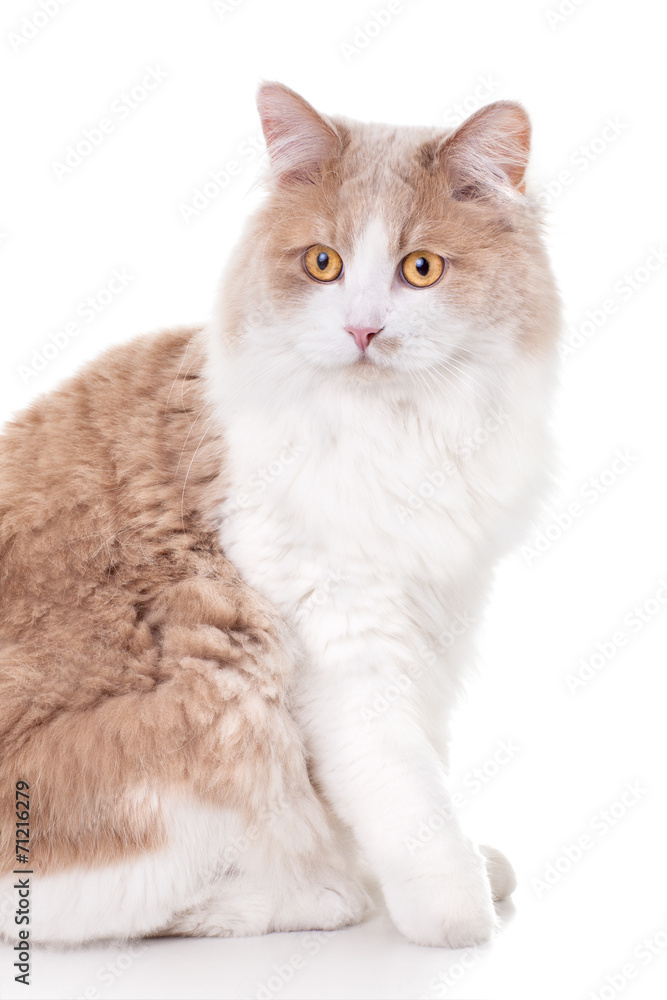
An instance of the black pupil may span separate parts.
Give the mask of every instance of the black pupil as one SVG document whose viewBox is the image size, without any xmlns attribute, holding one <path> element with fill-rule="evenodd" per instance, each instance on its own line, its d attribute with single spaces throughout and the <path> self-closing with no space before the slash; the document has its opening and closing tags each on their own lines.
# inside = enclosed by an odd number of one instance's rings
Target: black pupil
<svg viewBox="0 0 667 1000">
<path fill-rule="evenodd" d="M 419 257 L 415 263 L 415 267 L 418 272 L 421 276 L 427 276 L 429 269 L 429 265 L 427 260 L 423 257 Z"/>
<path fill-rule="evenodd" d="M 327 268 L 329 261 L 329 255 L 325 252 L 320 252 L 317 257 L 317 264 L 320 270 L 324 270 Z"/>
</svg>

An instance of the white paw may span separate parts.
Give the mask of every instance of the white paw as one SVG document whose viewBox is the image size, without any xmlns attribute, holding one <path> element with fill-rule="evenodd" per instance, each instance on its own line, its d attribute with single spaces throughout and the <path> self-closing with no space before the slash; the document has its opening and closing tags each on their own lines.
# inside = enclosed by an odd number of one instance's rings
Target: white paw
<svg viewBox="0 0 667 1000">
<path fill-rule="evenodd" d="M 490 939 L 497 924 L 490 883 L 481 857 L 476 856 L 473 861 L 446 871 L 420 875 L 405 881 L 384 886 L 385 899 L 392 919 L 399 931 L 409 940 L 417 944 L 452 948 L 456 949 L 477 945 Z"/>
<path fill-rule="evenodd" d="M 347 886 L 327 887 L 323 888 L 320 892 L 317 908 L 321 922 L 317 925 L 319 929 L 333 929 L 357 923 L 361 921 L 368 909 L 369 903 L 369 898 L 363 887 L 351 881 Z"/>
<path fill-rule="evenodd" d="M 312 884 L 295 888 L 294 894 L 284 900 L 276 917 L 275 930 L 332 930 L 360 922 L 369 908 L 370 899 L 364 887 L 353 879 L 337 874 L 324 880 L 324 884 Z"/>
</svg>

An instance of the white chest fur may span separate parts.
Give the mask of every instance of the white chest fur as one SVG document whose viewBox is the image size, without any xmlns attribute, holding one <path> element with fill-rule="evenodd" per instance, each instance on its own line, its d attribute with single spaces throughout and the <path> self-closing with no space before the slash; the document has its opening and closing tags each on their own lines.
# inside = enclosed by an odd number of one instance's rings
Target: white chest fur
<svg viewBox="0 0 667 1000">
<path fill-rule="evenodd" d="M 433 635 L 477 605 L 482 582 L 499 551 L 505 547 L 526 500 L 526 462 L 537 441 L 526 437 L 526 424 L 501 406 L 480 416 L 473 409 L 453 419 L 429 406 L 421 410 L 389 405 L 360 395 L 332 404 L 331 398 L 282 400 L 266 407 L 240 407 L 224 423 L 231 491 L 222 508 L 221 543 L 248 582 L 267 597 L 298 626 L 311 645 L 347 631 L 403 625 Z"/>
</svg>

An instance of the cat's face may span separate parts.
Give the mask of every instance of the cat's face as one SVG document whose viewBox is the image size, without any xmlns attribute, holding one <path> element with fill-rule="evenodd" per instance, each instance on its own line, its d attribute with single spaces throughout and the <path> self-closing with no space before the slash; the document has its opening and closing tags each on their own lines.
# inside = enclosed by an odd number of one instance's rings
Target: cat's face
<svg viewBox="0 0 667 1000">
<path fill-rule="evenodd" d="M 530 124 L 519 105 L 498 104 L 482 110 L 453 134 L 431 128 L 387 126 L 324 118 L 297 95 L 278 84 L 267 84 L 260 90 L 259 107 L 271 160 L 272 174 L 269 197 L 252 222 L 230 270 L 224 296 L 227 335 L 258 358 L 290 357 L 295 366 L 353 380 L 387 382 L 427 372 L 459 372 L 469 358 L 510 361 L 515 352 L 538 352 L 553 340 L 558 313 L 548 263 L 541 245 L 539 217 L 523 195 L 523 177 L 528 155 Z"/>
</svg>

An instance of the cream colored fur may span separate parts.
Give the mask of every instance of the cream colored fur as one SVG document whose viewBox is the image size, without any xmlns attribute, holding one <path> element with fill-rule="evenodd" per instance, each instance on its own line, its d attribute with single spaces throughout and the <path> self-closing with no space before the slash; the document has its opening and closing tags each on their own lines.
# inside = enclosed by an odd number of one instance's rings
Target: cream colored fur
<svg viewBox="0 0 667 1000">
<path fill-rule="evenodd" d="M 205 330 L 170 331 L 111 351 L 12 422 L 0 442 L 0 726 L 1 892 L 10 892 L 14 865 L 13 786 L 18 778 L 30 782 L 35 940 L 63 942 L 167 933 L 233 935 L 334 927 L 360 920 L 369 903 L 358 859 L 378 881 L 395 925 L 413 942 L 457 947 L 486 940 L 495 928 L 494 901 L 513 891 L 513 874 L 500 853 L 472 845 L 460 829 L 447 794 L 447 721 L 474 650 L 471 623 L 479 620 L 494 565 L 517 537 L 538 500 L 549 466 L 548 414 L 559 312 L 536 207 L 524 191 L 530 127 L 520 106 L 502 102 L 483 109 L 453 134 L 427 128 L 396 128 L 322 116 L 289 88 L 267 83 L 260 91 L 259 108 L 272 162 L 266 201 L 250 222 L 224 281 L 216 314 Z M 413 288 L 401 279 L 401 259 L 419 249 L 445 258 L 444 277 L 431 287 Z M 334 248 L 345 264 L 338 281 L 313 281 L 301 259 L 314 243 Z M 415 848 L 416 831 L 436 814 L 443 819 L 434 838 Z M 377 331 L 364 350 L 356 329 Z"/>
</svg>

